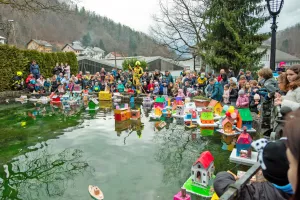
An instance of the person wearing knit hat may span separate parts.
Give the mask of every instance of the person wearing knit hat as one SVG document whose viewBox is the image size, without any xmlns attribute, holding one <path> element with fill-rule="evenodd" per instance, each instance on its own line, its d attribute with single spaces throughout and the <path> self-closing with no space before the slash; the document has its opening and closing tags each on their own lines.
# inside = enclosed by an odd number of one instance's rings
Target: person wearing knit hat
<svg viewBox="0 0 300 200">
<path fill-rule="evenodd" d="M 257 115 L 259 112 L 260 100 L 260 96 L 257 94 L 255 94 L 251 102 L 250 103 L 250 110 L 251 112 L 255 112 Z"/>
<path fill-rule="evenodd" d="M 274 142 L 269 142 L 265 139 L 261 139 L 252 143 L 252 146 L 258 151 L 258 155 L 259 162 L 262 168 L 262 172 L 264 176 L 267 180 L 266 182 L 255 182 L 248 184 L 241 188 L 238 192 L 238 199 L 249 200 L 280 200 L 289 199 L 293 193 L 292 188 L 288 181 L 287 172 L 289 168 L 289 164 L 287 160 L 286 153 L 286 148 L 285 144 L 283 140 L 279 140 Z M 216 193 L 219 197 L 222 196 L 231 184 L 235 183 L 237 177 L 230 172 L 221 172 L 216 175 L 214 182 L 214 189 Z"/>
<path fill-rule="evenodd" d="M 244 90 L 242 88 L 238 93 L 238 98 L 236 102 L 236 106 L 239 108 L 248 108 L 249 106 L 249 97 L 246 95 Z"/>
</svg>

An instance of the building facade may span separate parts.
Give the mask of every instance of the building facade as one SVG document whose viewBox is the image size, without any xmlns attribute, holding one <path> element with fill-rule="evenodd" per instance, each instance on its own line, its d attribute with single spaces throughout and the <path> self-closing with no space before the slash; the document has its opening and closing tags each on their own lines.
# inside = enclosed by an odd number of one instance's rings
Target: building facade
<svg viewBox="0 0 300 200">
<path fill-rule="evenodd" d="M 27 49 L 32 50 L 36 50 L 40 52 L 44 52 L 47 53 L 52 52 L 52 45 L 46 41 L 41 40 L 37 40 L 33 39 L 29 41 L 26 46 L 27 46 Z"/>
<path fill-rule="evenodd" d="M 84 49 L 79 41 L 75 41 L 73 42 L 71 43 L 73 44 L 66 44 L 62 49 L 63 52 L 73 52 L 77 55 L 83 54 L 81 53 L 85 50 Z"/>
</svg>

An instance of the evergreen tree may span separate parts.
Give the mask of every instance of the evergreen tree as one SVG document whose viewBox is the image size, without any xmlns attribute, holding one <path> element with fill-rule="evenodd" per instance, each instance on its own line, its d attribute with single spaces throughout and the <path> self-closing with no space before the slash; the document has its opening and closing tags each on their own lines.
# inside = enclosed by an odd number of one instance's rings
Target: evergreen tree
<svg viewBox="0 0 300 200">
<path fill-rule="evenodd" d="M 79 15 L 85 16 L 86 15 L 86 11 L 84 7 L 82 7 L 79 12 L 81 14 Z"/>
<path fill-rule="evenodd" d="M 100 39 L 99 44 L 98 44 L 101 49 L 105 51 L 106 51 L 106 49 L 102 39 Z"/>
<path fill-rule="evenodd" d="M 261 3 L 261 0 L 211 0 L 211 5 L 206 14 L 206 18 L 211 22 L 206 25 L 207 32 L 204 36 L 205 40 L 199 44 L 200 53 L 206 63 L 215 69 L 226 68 L 232 67 L 236 72 L 241 68 L 249 69 L 257 67 L 261 58 L 265 53 L 265 51 L 261 52 L 257 52 L 257 48 L 261 46 L 264 40 L 268 39 L 268 34 L 258 34 L 259 29 L 263 26 L 268 19 L 268 17 L 263 16 L 264 7 Z"/>
<path fill-rule="evenodd" d="M 87 34 L 82 37 L 82 44 L 85 46 L 90 46 L 91 44 L 92 39 L 89 32 Z"/>
<path fill-rule="evenodd" d="M 75 13 L 77 14 L 79 11 L 77 4 L 75 6 Z"/>
<path fill-rule="evenodd" d="M 135 39 L 130 35 L 129 40 L 129 54 L 132 55 L 136 52 L 137 46 Z"/>
</svg>

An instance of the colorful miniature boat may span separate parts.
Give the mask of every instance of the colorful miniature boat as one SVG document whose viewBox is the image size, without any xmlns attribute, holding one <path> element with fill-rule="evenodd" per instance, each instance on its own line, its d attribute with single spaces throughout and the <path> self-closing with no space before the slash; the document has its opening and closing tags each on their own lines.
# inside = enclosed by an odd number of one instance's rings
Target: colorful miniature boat
<svg viewBox="0 0 300 200">
<path fill-rule="evenodd" d="M 89 185 L 88 188 L 90 194 L 94 199 L 98 200 L 102 200 L 104 199 L 104 195 L 102 191 L 96 186 Z"/>
</svg>

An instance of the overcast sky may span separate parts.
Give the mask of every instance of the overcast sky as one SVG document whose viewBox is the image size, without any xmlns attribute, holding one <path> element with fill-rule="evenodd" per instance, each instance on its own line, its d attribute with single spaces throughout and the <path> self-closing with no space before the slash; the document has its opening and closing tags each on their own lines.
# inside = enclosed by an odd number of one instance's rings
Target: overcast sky
<svg viewBox="0 0 300 200">
<path fill-rule="evenodd" d="M 136 30 L 141 31 L 145 33 L 149 33 L 149 25 L 153 24 L 152 15 L 159 12 L 158 0 L 81 0 L 80 6 L 81 4 L 87 9 L 93 11 L 102 16 L 106 16 L 114 21 L 128 26 Z M 286 0 L 282 11 L 279 17 L 278 23 L 279 31 L 285 28 L 300 22 L 300 0 Z M 262 29 L 263 32 L 270 30 L 270 23 L 266 23 L 266 25 Z"/>
</svg>

